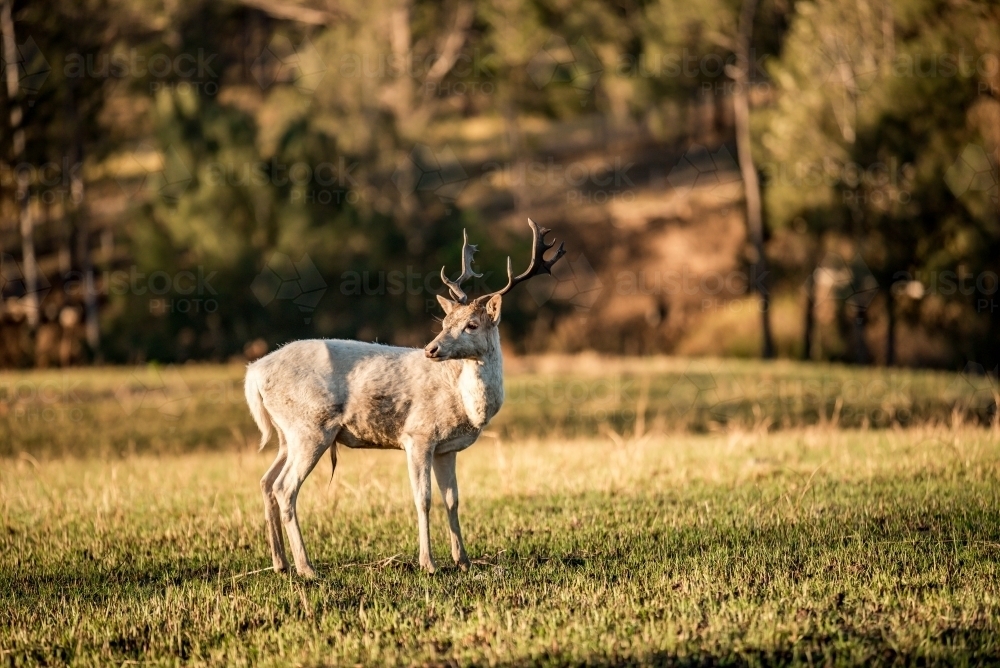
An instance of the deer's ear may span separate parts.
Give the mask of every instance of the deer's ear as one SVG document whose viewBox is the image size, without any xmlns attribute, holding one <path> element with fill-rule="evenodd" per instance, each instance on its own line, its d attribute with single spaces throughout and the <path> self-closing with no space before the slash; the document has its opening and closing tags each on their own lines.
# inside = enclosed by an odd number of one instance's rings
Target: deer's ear
<svg viewBox="0 0 1000 668">
<path fill-rule="evenodd" d="M 451 313 L 453 309 L 459 305 L 458 303 L 440 295 L 436 295 L 437 299 L 439 303 L 444 311 L 446 315 Z"/>
<path fill-rule="evenodd" d="M 502 296 L 497 294 L 490 297 L 486 304 L 486 312 L 494 324 L 499 323 L 501 314 Z"/>
</svg>

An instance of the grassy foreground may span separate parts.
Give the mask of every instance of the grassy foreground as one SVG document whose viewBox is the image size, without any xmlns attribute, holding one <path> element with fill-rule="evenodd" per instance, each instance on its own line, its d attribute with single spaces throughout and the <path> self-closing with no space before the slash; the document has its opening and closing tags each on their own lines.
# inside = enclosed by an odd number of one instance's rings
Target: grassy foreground
<svg viewBox="0 0 1000 668">
<path fill-rule="evenodd" d="M 300 501 L 304 535 L 322 577 L 314 583 L 259 570 L 268 565 L 257 481 L 273 453 L 236 450 L 167 456 L 137 455 L 111 461 L 73 458 L 36 461 L 30 454 L 0 462 L 0 666 L 57 663 L 124 665 L 131 662 L 238 664 L 574 664 L 973 663 L 997 661 L 1000 651 L 1000 442 L 995 431 L 964 427 L 843 431 L 826 427 L 767 432 L 763 429 L 700 435 L 510 441 L 486 437 L 459 458 L 465 532 L 474 566 L 468 574 L 449 568 L 429 577 L 416 569 L 416 530 L 403 459 L 393 452 L 343 452 L 332 484 L 326 459 L 307 482 Z M 448 564 L 443 515 L 437 498 L 432 530 L 438 564 Z"/>
</svg>

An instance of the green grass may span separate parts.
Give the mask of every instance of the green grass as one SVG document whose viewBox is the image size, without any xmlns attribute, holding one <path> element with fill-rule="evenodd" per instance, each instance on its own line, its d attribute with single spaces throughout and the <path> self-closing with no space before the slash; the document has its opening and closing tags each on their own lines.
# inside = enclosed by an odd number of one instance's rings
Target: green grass
<svg viewBox="0 0 1000 668">
<path fill-rule="evenodd" d="M 573 358 L 547 357 L 508 361 L 506 402 L 490 428 L 505 438 L 556 437 L 589 438 L 610 428 L 620 433 L 634 430 L 637 421 L 660 431 L 701 433 L 736 428 L 783 429 L 814 425 L 881 428 L 966 423 L 989 425 L 996 418 L 996 378 L 953 373 L 799 363 L 665 358 L 606 359 L 586 356 Z M 183 366 L 0 372 L 0 456 L 118 456 L 139 453 L 171 454 L 243 446 L 259 439 L 243 398 L 243 366 Z"/>
<path fill-rule="evenodd" d="M 269 572 L 258 483 L 275 450 L 256 453 L 236 368 L 183 367 L 183 387 L 145 395 L 130 389 L 129 370 L 74 371 L 63 395 L 53 389 L 58 371 L 5 377 L 35 384 L 37 404 L 60 408 L 60 396 L 83 414 L 72 420 L 30 419 L 30 400 L 5 402 L 6 458 L 0 458 L 0 666 L 54 664 L 499 664 L 503 665 L 740 664 L 974 664 L 998 662 L 1000 644 L 1000 430 L 972 425 L 977 387 L 956 375 L 901 372 L 910 405 L 952 400 L 953 410 L 916 425 L 843 429 L 843 413 L 870 400 L 848 388 L 877 382 L 881 372 L 791 365 L 705 363 L 717 390 L 757 377 L 734 412 L 698 391 L 686 408 L 676 386 L 699 376 L 680 360 L 617 361 L 604 369 L 577 359 L 568 375 L 558 359 L 517 362 L 506 417 L 459 459 L 463 525 L 473 567 L 467 574 L 449 567 L 430 577 L 416 568 L 416 522 L 401 453 L 344 450 L 333 481 L 325 458 L 303 488 L 299 503 L 304 536 L 321 576 L 317 582 Z M 826 414 L 807 417 L 808 397 L 789 387 L 820 378 L 841 383 Z M 443 509 L 436 497 L 431 532 L 438 566 L 449 564 Z M 572 400 L 554 393 L 516 399 L 516 383 L 537 387 L 567 382 L 580 384 Z M 634 438 L 635 414 L 621 422 L 579 409 L 587 404 L 639 411 L 645 436 Z M 561 428 L 540 426 L 550 413 L 567 421 Z M 601 386 L 634 383 L 616 398 Z M 722 416 L 700 425 L 690 412 Z M 769 404 L 764 383 L 781 388 Z"/>
<path fill-rule="evenodd" d="M 126 661 L 234 664 L 332 663 L 609 663 L 982 662 L 1000 657 L 1000 486 L 1000 451 L 995 433 L 982 430 L 839 431 L 817 430 L 651 438 L 615 445 L 603 440 L 501 442 L 486 438 L 459 459 L 464 524 L 474 567 L 468 574 L 451 568 L 429 577 L 415 567 L 416 531 L 403 461 L 397 452 L 344 452 L 332 485 L 325 462 L 307 482 L 301 497 L 303 531 L 322 578 L 314 583 L 268 572 L 257 480 L 268 458 L 245 451 L 102 460 L 6 461 L 0 474 L 0 665 L 59 663 L 118 665 Z M 435 509 L 433 535 L 438 564 L 448 563 L 443 513 Z"/>
</svg>

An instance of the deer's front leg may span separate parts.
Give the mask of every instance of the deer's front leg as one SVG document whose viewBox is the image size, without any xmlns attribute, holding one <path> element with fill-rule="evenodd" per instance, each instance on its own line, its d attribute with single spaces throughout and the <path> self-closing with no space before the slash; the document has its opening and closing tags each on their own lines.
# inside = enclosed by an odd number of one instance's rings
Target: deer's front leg
<svg viewBox="0 0 1000 668">
<path fill-rule="evenodd" d="M 408 437 L 405 442 L 409 473 L 418 519 L 419 549 L 419 565 L 429 573 L 434 573 L 436 569 L 431 554 L 429 528 L 429 514 L 431 502 L 431 469 L 433 457 L 433 448 L 430 444 Z"/>
<path fill-rule="evenodd" d="M 461 570 L 467 571 L 470 565 L 465 549 L 461 533 L 458 510 L 459 506 L 459 498 L 456 469 L 457 453 L 454 452 L 436 456 L 433 461 L 434 473 L 447 510 L 451 540 L 451 549 L 453 560 Z"/>
</svg>

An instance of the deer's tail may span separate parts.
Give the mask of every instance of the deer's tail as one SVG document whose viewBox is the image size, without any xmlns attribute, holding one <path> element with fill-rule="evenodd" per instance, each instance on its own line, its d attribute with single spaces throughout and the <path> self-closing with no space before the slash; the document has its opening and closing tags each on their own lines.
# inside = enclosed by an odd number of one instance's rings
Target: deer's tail
<svg viewBox="0 0 1000 668">
<path fill-rule="evenodd" d="M 251 364 L 247 369 L 245 381 L 245 396 L 251 413 L 262 435 L 260 443 L 259 450 L 263 450 L 272 436 L 273 426 L 271 418 L 264 405 L 259 386 L 258 369 Z"/>
</svg>

